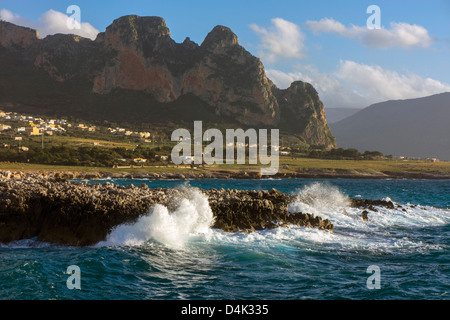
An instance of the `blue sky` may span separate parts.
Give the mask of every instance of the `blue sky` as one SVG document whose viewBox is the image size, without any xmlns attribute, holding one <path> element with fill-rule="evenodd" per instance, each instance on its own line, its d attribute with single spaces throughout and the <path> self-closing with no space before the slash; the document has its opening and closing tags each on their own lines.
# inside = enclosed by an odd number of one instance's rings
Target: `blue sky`
<svg viewBox="0 0 450 320">
<path fill-rule="evenodd" d="M 281 88 L 287 87 L 293 80 L 302 80 L 313 83 L 327 107 L 365 107 L 372 103 L 393 99 L 402 99 L 420 97 L 450 90 L 450 0 L 411 1 L 393 0 L 348 0 L 344 1 L 326 0 L 307 1 L 291 0 L 264 0 L 152 1 L 124 1 L 48 0 L 34 1 L 0 0 L 1 18 L 11 22 L 36 28 L 43 33 L 66 32 L 61 24 L 56 23 L 56 12 L 66 14 L 68 5 L 78 5 L 81 10 L 81 21 L 89 32 L 101 32 L 117 18 L 129 14 L 145 16 L 160 16 L 165 19 L 174 40 L 181 43 L 186 36 L 200 44 L 213 27 L 220 24 L 230 27 L 247 50 L 261 58 L 268 76 Z M 381 30 L 368 30 L 365 23 L 370 16 L 366 11 L 369 5 L 378 5 L 381 13 Z"/>
</svg>

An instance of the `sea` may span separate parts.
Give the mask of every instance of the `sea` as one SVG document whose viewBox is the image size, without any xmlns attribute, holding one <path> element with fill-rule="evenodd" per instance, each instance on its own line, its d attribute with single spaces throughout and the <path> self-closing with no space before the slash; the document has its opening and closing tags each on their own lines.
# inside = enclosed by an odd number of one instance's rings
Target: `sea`
<svg viewBox="0 0 450 320">
<path fill-rule="evenodd" d="M 28 239 L 0 245 L 0 300 L 292 300 L 448 300 L 450 296 L 450 180 L 294 179 L 240 179 L 156 180 L 106 179 L 88 181 L 92 183 L 110 182 L 121 185 L 136 185 L 146 184 L 151 188 L 189 188 L 193 196 L 181 200 L 178 207 L 172 211 L 161 205 L 154 206 L 135 223 L 117 226 L 104 241 L 90 247 L 72 247 L 40 242 L 35 239 Z M 292 226 L 247 233 L 230 233 L 211 228 L 213 216 L 206 197 L 198 193 L 198 188 L 261 190 L 275 189 L 297 196 L 288 209 L 292 212 L 308 212 L 329 220 L 335 225 L 332 232 L 303 227 Z M 395 210 L 376 206 L 377 212 L 369 211 L 367 222 L 361 218 L 361 209 L 351 208 L 348 203 L 349 197 L 357 198 L 390 200 L 396 204 Z"/>
</svg>

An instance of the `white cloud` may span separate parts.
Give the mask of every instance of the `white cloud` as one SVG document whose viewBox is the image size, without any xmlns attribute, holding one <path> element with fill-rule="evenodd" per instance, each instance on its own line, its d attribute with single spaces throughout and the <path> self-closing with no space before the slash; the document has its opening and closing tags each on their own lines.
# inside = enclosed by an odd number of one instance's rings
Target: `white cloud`
<svg viewBox="0 0 450 320">
<path fill-rule="evenodd" d="M 341 23 L 333 19 L 325 18 L 318 21 L 307 21 L 305 24 L 307 28 L 311 30 L 314 34 L 327 33 L 333 33 L 345 37 L 353 39 L 357 39 L 366 46 L 378 48 L 399 47 L 405 48 L 416 47 L 429 47 L 433 42 L 432 38 L 424 27 L 417 25 L 413 25 L 406 23 L 400 23 L 390 22 L 390 29 L 386 29 L 383 27 L 380 29 L 370 29 L 366 27 L 356 26 L 346 27 Z"/>
<path fill-rule="evenodd" d="M 326 108 L 330 107 L 334 108 L 338 107 L 359 108 L 365 106 L 366 102 L 363 97 L 352 90 L 352 88 L 348 87 L 339 79 L 332 74 L 320 73 L 314 66 L 296 66 L 300 70 L 293 72 L 285 72 L 274 69 L 268 69 L 266 72 L 267 75 L 279 88 L 284 89 L 290 86 L 291 83 L 298 80 L 311 83 L 317 91 Z"/>
<path fill-rule="evenodd" d="M 337 107 L 360 108 L 366 107 L 374 103 L 390 100 L 418 98 L 444 92 L 450 92 L 450 85 L 431 78 L 425 78 L 413 73 L 405 74 L 400 74 L 395 71 L 384 69 L 379 66 L 374 66 L 357 63 L 353 61 L 341 61 L 335 72 L 329 74 L 320 72 L 315 68 L 311 66 L 298 66 L 298 71 L 289 73 L 274 69 L 267 69 L 267 76 L 280 88 L 286 88 L 294 81 L 299 80 L 311 83 L 317 90 L 326 107 L 332 108 Z"/>
<path fill-rule="evenodd" d="M 305 50 L 303 42 L 305 38 L 298 25 L 280 18 L 275 18 L 271 20 L 273 26 L 269 29 L 261 27 L 255 24 L 251 24 L 250 28 L 261 37 L 263 51 L 259 54 L 263 59 L 269 62 L 273 62 L 281 58 L 305 58 Z"/>
<path fill-rule="evenodd" d="M 99 32 L 99 31 L 90 24 L 86 22 L 82 22 L 79 29 L 70 29 L 67 24 L 69 17 L 65 14 L 54 10 L 50 10 L 41 15 L 38 22 L 26 19 L 5 9 L 0 9 L 0 15 L 3 20 L 22 26 L 29 27 L 38 30 L 41 38 L 43 38 L 48 35 L 52 35 L 57 33 L 70 34 L 74 34 L 94 40 Z"/>
<path fill-rule="evenodd" d="M 35 24 L 34 22 L 21 17 L 19 15 L 15 14 L 10 11 L 6 9 L 1 9 L 0 7 L 0 16 L 1 20 L 2 20 L 13 23 L 18 25 L 31 27 L 30 26 L 31 24 Z"/>
<path fill-rule="evenodd" d="M 339 68 L 335 74 L 336 77 L 344 81 L 348 85 L 358 88 L 368 100 L 376 100 L 381 101 L 393 99 L 403 99 L 416 98 L 444 92 L 450 91 L 450 85 L 431 78 L 424 78 L 414 73 L 400 74 L 398 72 L 384 69 L 379 66 L 372 66 L 358 63 L 351 61 L 341 61 Z"/>
<path fill-rule="evenodd" d="M 307 21 L 305 24 L 312 32 L 316 34 L 325 33 L 336 33 L 341 35 L 345 35 L 348 31 L 346 27 L 341 23 L 333 19 L 325 18 L 318 21 Z"/>
</svg>

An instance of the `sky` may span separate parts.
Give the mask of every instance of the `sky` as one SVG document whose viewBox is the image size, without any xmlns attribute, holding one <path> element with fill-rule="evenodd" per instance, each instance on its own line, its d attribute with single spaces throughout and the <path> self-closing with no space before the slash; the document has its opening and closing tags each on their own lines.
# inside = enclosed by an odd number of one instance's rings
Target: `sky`
<svg viewBox="0 0 450 320">
<path fill-rule="evenodd" d="M 347 0 L 343 1 L 329 0 L 304 1 L 300 0 L 199 0 L 195 1 L 179 0 L 131 0 L 127 1 L 47 0 L 34 1 L 0 0 L 0 19 L 39 30 L 41 37 L 57 33 L 73 33 L 93 39 L 117 18 L 129 14 L 163 17 L 175 42 L 181 42 L 187 37 L 200 44 L 215 25 L 226 25 L 238 36 L 240 44 L 263 62 L 268 77 L 280 88 L 287 88 L 294 81 L 300 80 L 313 84 L 326 108 L 364 108 L 374 103 L 390 100 L 415 98 L 450 91 L 450 0 Z M 73 5 L 80 7 L 80 25 L 75 29 L 67 27 L 68 17 L 75 17 L 75 12 L 67 9 Z M 367 10 L 371 6 L 377 6 L 377 11 Z"/>
</svg>

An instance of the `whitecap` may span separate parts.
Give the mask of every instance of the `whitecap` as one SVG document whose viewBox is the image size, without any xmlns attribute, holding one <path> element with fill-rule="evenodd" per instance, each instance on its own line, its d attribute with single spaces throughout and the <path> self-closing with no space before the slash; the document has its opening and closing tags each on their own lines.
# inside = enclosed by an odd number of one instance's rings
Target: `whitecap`
<svg viewBox="0 0 450 320">
<path fill-rule="evenodd" d="M 117 226 L 108 236 L 106 241 L 100 242 L 97 246 L 134 246 L 141 245 L 151 240 L 156 241 L 173 248 L 183 248 L 190 238 L 200 235 L 207 237 L 214 221 L 213 214 L 209 206 L 207 197 L 195 189 L 187 189 L 184 193 L 184 198 L 180 199 L 178 204 L 175 210 L 171 211 L 165 206 L 158 204 L 154 205 L 149 209 L 148 213 L 142 216 L 134 224 L 125 224 Z"/>
</svg>

